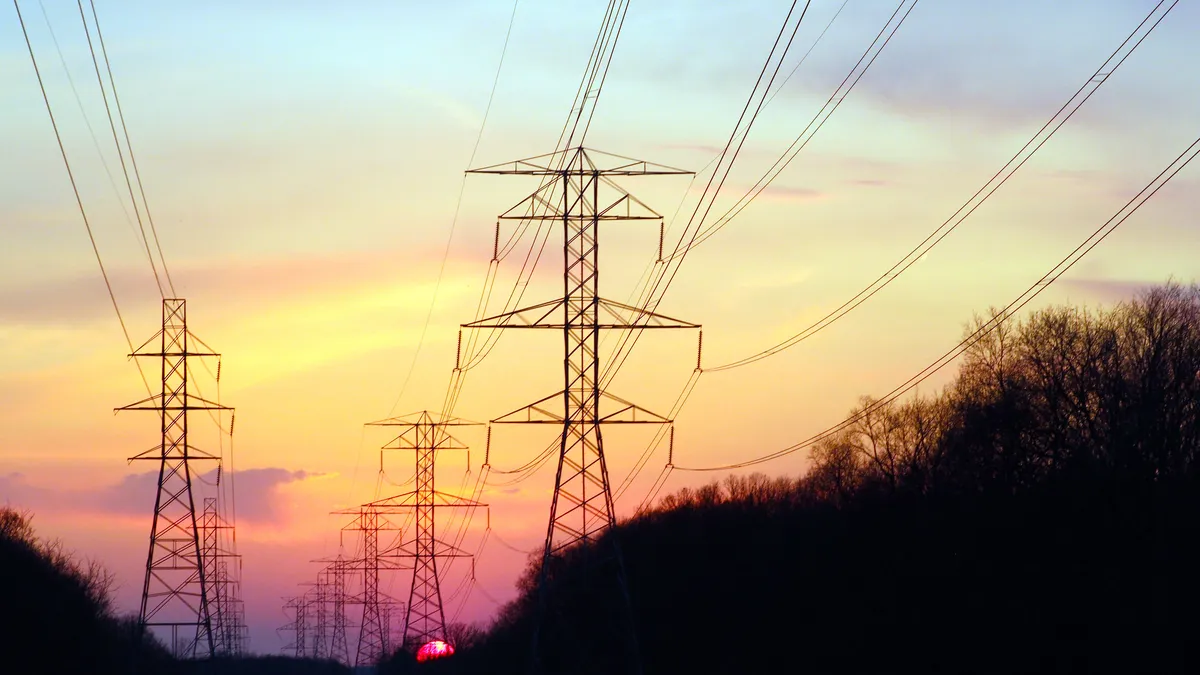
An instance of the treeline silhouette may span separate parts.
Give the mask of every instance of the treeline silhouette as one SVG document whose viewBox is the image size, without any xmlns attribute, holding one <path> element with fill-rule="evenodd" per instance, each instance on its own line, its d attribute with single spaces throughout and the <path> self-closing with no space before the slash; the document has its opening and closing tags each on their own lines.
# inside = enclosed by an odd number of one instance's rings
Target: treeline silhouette
<svg viewBox="0 0 1200 675">
<path fill-rule="evenodd" d="M 853 425 L 811 450 L 811 469 L 799 479 L 740 476 L 668 495 L 652 510 L 620 524 L 616 531 L 629 578 L 644 670 L 648 674 L 788 672 L 831 673 L 1134 673 L 1199 672 L 1195 647 L 1200 610 L 1200 289 L 1171 284 L 1104 311 L 1057 306 L 1005 324 L 968 350 L 953 381 L 941 391 L 886 405 L 863 399 Z M 429 673 L 517 673 L 530 664 L 530 630 L 536 611 L 537 559 L 531 559 L 516 600 L 505 607 L 486 632 L 459 646 L 457 656 L 422 666 Z M 581 579 L 580 552 L 572 551 L 555 565 L 556 582 L 550 603 L 557 620 L 587 627 L 573 636 L 592 652 L 617 653 L 622 648 L 602 625 L 620 610 L 619 596 L 590 592 L 597 579 Z M 580 642 L 542 639 L 542 662 L 562 662 Z M 409 672 L 415 665 L 403 655 L 388 664 L 387 672 Z M 592 664 L 594 673 L 626 672 L 601 658 Z M 749 457 L 770 449 L 746 448 Z"/>
<path fill-rule="evenodd" d="M 110 602 L 111 576 L 96 561 L 78 561 L 57 541 L 42 541 L 35 535 L 30 514 L 4 506 L 0 511 L 0 618 L 0 672 L 25 673 L 130 673 L 140 665 L 147 672 L 164 672 L 171 658 L 159 644 L 140 638 L 135 621 L 115 616 Z"/>
<path fill-rule="evenodd" d="M 7 506 L 0 508 L 0 673 L 18 675 L 64 674 L 115 675 L 270 675 L 275 673 L 301 675 L 340 675 L 351 671 L 333 662 L 275 657 L 220 658 L 195 662 L 175 660 L 161 643 L 140 630 L 135 619 L 116 615 L 111 600 L 113 577 L 96 561 L 78 560 L 58 541 L 43 541 L 36 536 L 30 514 Z"/>
</svg>

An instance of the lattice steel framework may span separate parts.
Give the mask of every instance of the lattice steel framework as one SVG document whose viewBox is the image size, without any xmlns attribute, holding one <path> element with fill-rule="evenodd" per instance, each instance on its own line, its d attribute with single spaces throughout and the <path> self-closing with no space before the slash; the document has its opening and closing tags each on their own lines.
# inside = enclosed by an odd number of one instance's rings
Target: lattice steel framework
<svg viewBox="0 0 1200 675">
<path fill-rule="evenodd" d="M 325 587 L 324 599 L 331 605 L 326 615 L 330 623 L 328 657 L 346 665 L 350 665 L 347 631 L 349 626 L 345 607 L 347 603 L 346 586 L 347 569 L 340 555 L 321 570 L 318 583 Z"/>
<path fill-rule="evenodd" d="M 394 602 L 379 590 L 380 571 L 402 569 L 394 557 L 380 551 L 379 540 L 380 532 L 399 530 L 374 503 L 368 503 L 354 509 L 337 511 L 335 515 L 354 515 L 353 519 L 342 530 L 361 533 L 362 556 L 345 560 L 340 566 L 344 573 L 351 570 L 361 572 L 362 580 L 362 592 L 351 600 L 363 606 L 361 625 L 355 657 L 355 667 L 375 665 L 390 652 L 390 607 Z"/>
<path fill-rule="evenodd" d="M 294 633 L 294 640 L 283 648 L 284 651 L 291 651 L 296 658 L 304 658 L 308 656 L 307 637 L 309 632 L 308 621 L 310 606 L 310 600 L 302 595 L 285 599 L 284 609 L 291 612 L 291 621 L 279 630 Z"/>
<path fill-rule="evenodd" d="M 624 634 L 632 654 L 626 670 L 640 670 L 623 563 L 614 537 L 610 557 L 592 555 L 589 550 L 616 522 L 601 429 L 602 424 L 668 424 L 672 421 L 604 391 L 601 385 L 600 334 L 605 330 L 700 328 L 694 324 L 600 297 L 599 290 L 600 222 L 629 220 L 662 222 L 661 216 L 613 182 L 612 176 L 685 175 L 691 172 L 578 147 L 550 154 L 472 170 L 468 173 L 542 176 L 543 186 L 499 217 L 503 219 L 560 221 L 563 227 L 563 297 L 463 325 L 464 329 L 509 328 L 560 330 L 563 335 L 563 390 L 496 419 L 492 423 L 560 424 L 561 430 L 555 485 L 538 589 L 544 613 L 551 561 L 569 548 L 579 546 L 588 560 L 613 559 L 620 593 L 626 606 Z M 563 667 L 594 667 L 600 654 L 579 653 L 575 665 Z M 544 619 L 539 619 L 534 635 L 534 668 L 538 668 L 538 641 Z M 573 641 L 582 646 L 586 642 L 576 634 Z"/>
<path fill-rule="evenodd" d="M 318 583 L 301 584 L 308 587 L 302 597 L 307 604 L 309 621 L 305 626 L 310 630 L 306 641 L 307 651 L 305 656 L 317 659 L 327 658 L 329 646 L 328 642 L 330 631 L 327 601 L 327 589 L 318 576 Z"/>
<path fill-rule="evenodd" d="M 242 652 L 242 629 L 240 623 L 238 582 L 230 578 L 227 559 L 240 559 L 237 554 L 223 549 L 219 542 L 219 532 L 234 529 L 219 515 L 216 498 L 204 498 L 204 507 L 201 522 L 202 556 L 205 578 L 208 582 L 210 603 L 210 614 L 215 655 L 235 655 Z"/>
<path fill-rule="evenodd" d="M 214 652 L 209 582 L 203 559 L 192 482 L 192 462 L 219 458 L 190 445 L 188 438 L 188 412 L 196 410 L 232 410 L 189 392 L 189 358 L 220 356 L 212 351 L 191 351 L 192 342 L 209 349 L 187 330 L 185 299 L 168 298 L 162 303 L 162 329 L 129 356 L 157 358 L 161 364 L 161 393 L 115 410 L 148 410 L 158 412 L 161 420 L 161 443 L 129 459 L 158 461 L 160 466 L 139 617 L 142 628 L 167 630 L 173 651 L 180 657 L 212 656 Z"/>
<path fill-rule="evenodd" d="M 401 648 L 414 651 L 431 640 L 448 641 L 438 571 L 438 559 L 472 556 L 452 544 L 438 539 L 436 535 L 436 513 L 438 509 L 450 507 L 465 508 L 487 507 L 482 503 L 459 496 L 437 491 L 435 485 L 435 458 L 438 451 L 467 448 L 449 433 L 449 428 L 480 424 L 450 417 L 443 418 L 427 411 L 373 422 L 369 425 L 398 428 L 398 435 L 384 446 L 385 450 L 415 450 L 415 490 L 371 503 L 375 508 L 389 513 L 405 511 L 414 511 L 415 534 L 387 552 L 390 557 L 413 559 L 413 576 L 406 608 Z"/>
</svg>

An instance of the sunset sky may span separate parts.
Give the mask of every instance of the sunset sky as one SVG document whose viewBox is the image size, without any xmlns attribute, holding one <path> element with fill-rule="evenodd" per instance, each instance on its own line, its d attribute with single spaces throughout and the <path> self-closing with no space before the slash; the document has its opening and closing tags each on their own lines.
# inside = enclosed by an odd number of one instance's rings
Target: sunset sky
<svg viewBox="0 0 1200 675">
<path fill-rule="evenodd" d="M 316 577 L 315 559 L 336 554 L 343 517 L 328 512 L 392 493 L 413 473 L 411 453 L 388 453 L 380 486 L 378 447 L 390 437 L 363 422 L 441 405 L 454 362 L 458 326 L 472 319 L 491 252 L 496 216 L 534 190 L 536 178 L 469 176 L 431 320 L 423 331 L 462 182 L 484 115 L 513 6 L 508 0 L 438 2 L 213 2 L 97 2 L 106 43 L 165 256 L 195 333 L 223 354 L 220 397 L 236 411 L 237 525 L 253 651 L 277 652 L 282 599 Z M 704 325 L 704 363 L 716 365 L 756 352 L 808 325 L 865 286 L 945 220 L 1015 152 L 1103 62 L 1155 3 L 1147 0 L 972 2 L 924 0 L 806 151 L 737 220 L 687 258 L 659 311 Z M 1009 302 L 1106 220 L 1200 134 L 1198 5 L 1182 2 L 1073 119 L 999 192 L 919 264 L 861 308 L 797 348 L 745 368 L 705 375 L 676 422 L 675 461 L 688 466 L 723 464 L 777 450 L 840 421 L 861 395 L 885 393 L 953 346 L 972 313 Z M 158 443 L 158 423 L 151 414 L 112 411 L 145 396 L 90 249 L 13 9 L 0 10 L 0 500 L 33 511 L 38 531 L 106 564 L 117 576 L 119 607 L 137 613 L 154 495 L 156 466 L 124 459 Z M 733 3 L 633 0 L 586 145 L 697 171 L 724 146 L 790 3 L 774 0 Z M 75 3 L 46 2 L 67 72 L 36 2 L 20 5 L 98 244 L 135 345 L 158 331 L 161 304 L 123 194 L 119 168 Z M 484 165 L 553 151 L 603 15 L 604 1 L 521 0 L 475 163 Z M 1190 283 L 1200 270 L 1200 167 L 1189 167 L 1037 303 L 1112 304 L 1169 277 Z M 808 59 L 760 116 L 716 206 L 733 204 L 800 132 L 894 10 L 895 2 L 860 0 L 849 4 Z M 478 584 L 458 619 L 485 622 L 513 590 L 526 556 L 545 536 L 553 468 L 511 486 L 501 474 L 484 491 L 494 536 L 475 565 Z M 467 380 L 457 415 L 487 421 L 561 387 L 560 336 L 510 331 Z M 683 331 L 646 335 L 610 390 L 665 414 L 695 367 L 696 335 Z M 625 222 L 605 229 L 601 292 L 624 302 L 657 249 L 657 226 Z M 690 212 L 701 189 L 681 177 L 647 177 L 621 183 L 661 213 Z M 494 431 L 490 463 L 503 471 L 522 465 L 554 438 L 554 429 Z M 466 453 L 440 455 L 439 488 L 470 491 L 483 461 L 483 430 L 461 434 L 472 447 L 468 477 Z M 620 483 L 650 438 L 646 431 L 605 431 L 610 470 Z M 814 0 L 784 70 L 791 70 L 842 3 Z M 557 232 L 526 295 L 528 305 L 561 292 Z M 663 448 L 617 505 L 623 516 L 637 506 L 667 459 Z M 200 419 L 195 443 L 230 457 L 230 444 Z M 760 468 L 767 473 L 797 475 L 807 466 L 803 451 Z M 517 254 L 501 263 L 496 295 L 507 295 L 521 262 Z M 665 490 L 707 482 L 721 474 L 675 472 Z M 486 524 L 481 513 L 465 546 L 474 550 Z M 421 354 L 401 399 L 394 405 L 419 343 Z M 405 600 L 408 580 L 396 576 L 391 592 Z"/>
</svg>

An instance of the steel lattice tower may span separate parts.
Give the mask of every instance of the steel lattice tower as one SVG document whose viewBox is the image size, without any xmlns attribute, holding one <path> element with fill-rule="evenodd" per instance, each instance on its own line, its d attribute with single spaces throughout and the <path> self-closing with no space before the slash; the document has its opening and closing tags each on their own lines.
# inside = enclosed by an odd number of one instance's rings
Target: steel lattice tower
<svg viewBox="0 0 1200 675">
<path fill-rule="evenodd" d="M 316 659 L 326 658 L 328 651 L 329 621 L 326 593 L 326 589 L 318 576 L 318 583 L 301 584 L 309 588 L 302 596 L 309 610 L 309 617 L 313 620 L 306 625 L 309 629 L 310 634 L 307 643 L 307 651 L 306 656 Z"/>
<path fill-rule="evenodd" d="M 466 328 L 513 328 L 559 330 L 563 335 L 563 390 L 497 419 L 493 423 L 532 423 L 561 425 L 557 470 L 539 582 L 540 611 L 545 614 L 552 563 L 569 548 L 579 546 L 587 569 L 607 560 L 614 564 L 617 588 L 625 607 L 623 629 L 598 616 L 586 627 L 558 626 L 573 634 L 568 640 L 577 646 L 574 663 L 558 667 L 593 669 L 599 661 L 613 661 L 602 645 L 582 635 L 599 626 L 617 629 L 630 652 L 622 668 L 631 672 L 641 671 L 623 563 L 614 537 L 607 538 L 611 548 L 607 556 L 593 554 L 593 544 L 617 524 L 601 430 L 602 424 L 621 423 L 671 424 L 670 420 L 608 393 L 601 386 L 600 334 L 606 330 L 700 328 L 693 324 L 600 297 L 599 290 L 600 223 L 614 221 L 662 221 L 661 216 L 613 182 L 612 176 L 687 175 L 691 172 L 576 147 L 550 154 L 472 170 L 468 173 L 540 176 L 544 184 L 530 196 L 501 215 L 500 219 L 560 221 L 563 227 L 563 297 L 462 325 Z M 534 669 L 540 666 L 539 637 L 546 623 L 543 615 L 534 630 Z"/>
<path fill-rule="evenodd" d="M 316 633 L 327 648 L 322 647 L 320 651 L 321 655 L 346 665 L 351 665 L 347 634 L 349 626 L 346 613 L 346 605 L 353 601 L 346 593 L 346 577 L 348 572 L 359 567 L 355 561 L 348 561 L 339 553 L 337 557 L 312 561 L 326 563 L 318 573 L 318 580 L 315 586 L 319 598 L 324 606 L 317 614 L 318 622 Z"/>
<path fill-rule="evenodd" d="M 283 648 L 285 651 L 291 649 L 295 658 L 304 658 L 308 656 L 306 643 L 306 639 L 309 631 L 307 624 L 309 601 L 305 596 L 296 596 L 285 600 L 284 610 L 292 610 L 292 621 L 279 630 L 294 632 L 295 638 L 293 642 Z"/>
<path fill-rule="evenodd" d="M 398 428 L 399 433 L 383 450 L 415 450 L 415 490 L 371 503 L 374 508 L 387 512 L 412 511 L 415 516 L 415 534 L 387 553 L 392 557 L 413 559 L 413 575 L 405 616 L 401 649 L 414 650 L 433 640 L 448 641 L 438 571 L 438 559 L 472 556 L 452 544 L 438 539 L 436 535 L 436 511 L 446 507 L 473 508 L 487 505 L 459 496 L 437 491 L 435 485 L 435 458 L 438 450 L 467 449 L 465 445 L 449 434 L 448 428 L 479 425 L 479 423 L 453 418 L 441 418 L 427 411 L 417 413 L 370 423 L 370 425 Z"/>
<path fill-rule="evenodd" d="M 365 666 L 377 664 L 390 650 L 389 608 L 392 601 L 379 591 L 380 571 L 399 569 L 399 565 L 379 548 L 379 532 L 384 531 L 399 531 L 373 503 L 367 503 L 355 509 L 334 512 L 335 515 L 351 515 L 356 516 L 342 531 L 360 531 L 362 540 L 362 557 L 345 561 L 341 566 L 344 571 L 354 570 L 362 573 L 362 593 L 353 600 L 362 605 L 363 610 L 354 666 Z"/>
<path fill-rule="evenodd" d="M 214 652 L 209 582 L 203 559 L 192 482 L 192 461 L 220 459 L 190 445 L 188 439 L 188 412 L 195 410 L 231 410 L 189 392 L 189 358 L 220 356 L 210 351 L 191 351 L 191 341 L 207 347 L 187 331 L 185 299 L 163 299 L 162 329 L 129 356 L 158 358 L 161 364 L 161 393 L 115 410 L 151 410 L 159 413 L 161 422 L 161 443 L 129 459 L 158 461 L 160 468 L 138 624 L 144 628 L 163 628 L 169 631 L 172 650 L 181 657 L 212 656 Z"/>
<path fill-rule="evenodd" d="M 220 517 L 217 507 L 217 498 L 205 498 L 201 526 L 203 548 L 202 558 L 205 578 L 208 582 L 210 615 L 214 647 L 214 654 L 222 655 L 237 654 L 240 650 L 236 636 L 239 629 L 235 607 L 237 592 L 229 578 L 227 558 L 239 558 L 236 554 L 223 550 L 219 544 L 219 531 L 234 529 Z"/>
<path fill-rule="evenodd" d="M 331 631 L 329 637 L 329 658 L 349 666 L 349 652 L 347 638 L 347 631 L 348 625 L 345 607 L 347 599 L 345 578 L 347 571 L 340 556 L 322 570 L 319 583 L 323 584 L 327 589 L 325 597 L 330 604 Z"/>
</svg>

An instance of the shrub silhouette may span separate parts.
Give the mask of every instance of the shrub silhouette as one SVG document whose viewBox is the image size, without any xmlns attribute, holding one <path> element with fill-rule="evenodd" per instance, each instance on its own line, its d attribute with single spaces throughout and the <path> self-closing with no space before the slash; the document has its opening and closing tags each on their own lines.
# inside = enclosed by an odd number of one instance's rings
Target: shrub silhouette
<svg viewBox="0 0 1200 675">
<path fill-rule="evenodd" d="M 0 631 L 0 671 L 18 673 L 165 673 L 171 660 L 158 644 L 142 637 L 133 620 L 113 616 L 109 595 L 111 576 L 95 561 L 76 561 L 58 541 L 46 542 L 36 538 L 30 515 L 8 507 L 0 508 L 0 611 L 4 626 Z"/>
</svg>

